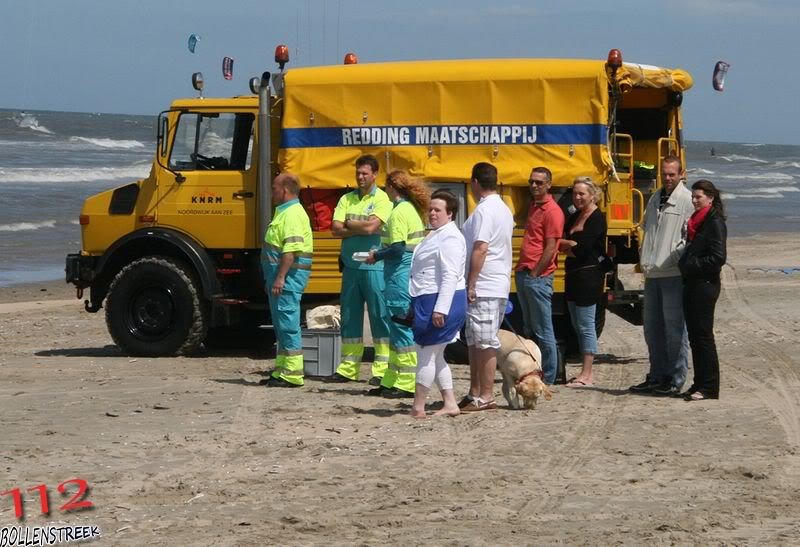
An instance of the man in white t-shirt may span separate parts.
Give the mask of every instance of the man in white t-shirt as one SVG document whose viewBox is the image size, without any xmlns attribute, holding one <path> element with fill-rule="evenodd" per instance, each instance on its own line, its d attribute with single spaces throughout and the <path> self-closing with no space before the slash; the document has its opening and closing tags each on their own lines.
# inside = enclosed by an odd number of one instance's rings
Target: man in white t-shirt
<svg viewBox="0 0 800 547">
<path fill-rule="evenodd" d="M 467 293 L 468 305 L 465 331 L 470 363 L 470 391 L 459 404 L 462 412 L 468 412 L 495 409 L 494 384 L 497 361 L 497 350 L 501 346 L 497 334 L 503 319 L 510 288 L 510 275 L 512 267 L 512 236 L 514 225 L 513 215 L 497 193 L 497 170 L 493 165 L 481 162 L 473 167 L 470 185 L 474 197 L 479 203 L 465 223 L 463 228 L 467 247 Z"/>
</svg>

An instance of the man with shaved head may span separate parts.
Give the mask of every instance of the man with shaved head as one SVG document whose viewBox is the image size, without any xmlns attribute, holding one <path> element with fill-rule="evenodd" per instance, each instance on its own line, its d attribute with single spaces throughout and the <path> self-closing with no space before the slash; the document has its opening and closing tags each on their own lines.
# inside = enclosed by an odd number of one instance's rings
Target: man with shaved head
<svg viewBox="0 0 800 547">
<path fill-rule="evenodd" d="M 277 341 L 276 367 L 265 384 L 272 387 L 301 387 L 304 383 L 304 369 L 300 323 L 300 301 L 310 276 L 313 248 L 312 232 L 308 215 L 299 201 L 299 180 L 294 174 L 281 173 L 272 181 L 272 200 L 276 207 L 273 218 L 265 234 L 261 260 L 271 315 Z"/>
</svg>

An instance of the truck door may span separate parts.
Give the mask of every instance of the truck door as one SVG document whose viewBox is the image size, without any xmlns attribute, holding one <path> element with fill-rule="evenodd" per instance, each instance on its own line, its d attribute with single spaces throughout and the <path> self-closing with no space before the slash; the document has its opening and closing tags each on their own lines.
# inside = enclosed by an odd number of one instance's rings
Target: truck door
<svg viewBox="0 0 800 547">
<path fill-rule="evenodd" d="M 173 227 L 190 235 L 209 249 L 258 248 L 257 223 L 256 167 L 253 163 L 253 133 L 255 116 L 251 113 L 210 113 L 186 112 L 179 115 L 168 166 L 185 178 L 181 183 L 173 177 L 160 178 L 157 217 L 159 226 Z"/>
</svg>

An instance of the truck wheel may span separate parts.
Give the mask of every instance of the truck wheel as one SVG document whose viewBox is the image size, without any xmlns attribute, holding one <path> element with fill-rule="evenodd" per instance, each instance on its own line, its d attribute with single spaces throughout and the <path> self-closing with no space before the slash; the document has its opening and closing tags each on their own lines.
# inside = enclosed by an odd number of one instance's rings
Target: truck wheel
<svg viewBox="0 0 800 547">
<path fill-rule="evenodd" d="M 206 334 L 207 326 L 205 306 L 200 296 L 199 284 L 185 265 L 172 259 L 164 257 L 149 257 L 134 261 L 119 272 L 110 286 L 106 303 L 106 323 L 114 342 L 127 354 L 138 356 L 165 356 L 189 353 L 198 348 Z"/>
</svg>

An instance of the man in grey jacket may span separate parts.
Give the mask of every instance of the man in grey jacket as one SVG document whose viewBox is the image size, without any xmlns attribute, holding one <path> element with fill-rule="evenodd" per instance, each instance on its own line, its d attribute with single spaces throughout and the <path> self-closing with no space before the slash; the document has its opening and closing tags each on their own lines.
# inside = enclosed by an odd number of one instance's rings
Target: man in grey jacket
<svg viewBox="0 0 800 547">
<path fill-rule="evenodd" d="M 644 239 L 640 256 L 640 266 L 645 277 L 644 294 L 644 334 L 649 353 L 650 369 L 644 382 L 630 387 L 630 391 L 666 396 L 679 394 L 687 375 L 688 367 L 688 341 L 683 312 L 682 293 L 682 278 L 677 264 L 685 245 L 685 226 L 694 209 L 691 200 L 691 192 L 683 182 L 685 175 L 680 158 L 670 155 L 663 159 L 661 169 L 663 187 L 652 195 L 647 205 L 644 218 Z"/>
</svg>

